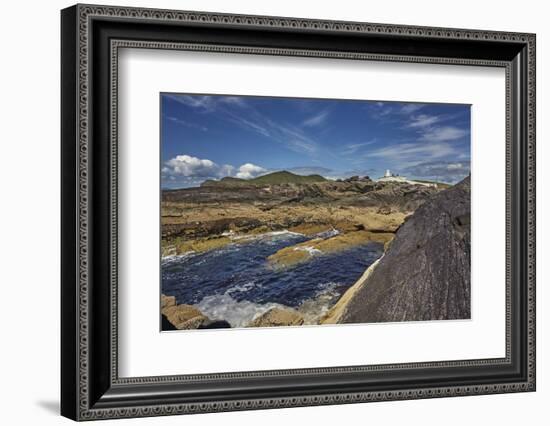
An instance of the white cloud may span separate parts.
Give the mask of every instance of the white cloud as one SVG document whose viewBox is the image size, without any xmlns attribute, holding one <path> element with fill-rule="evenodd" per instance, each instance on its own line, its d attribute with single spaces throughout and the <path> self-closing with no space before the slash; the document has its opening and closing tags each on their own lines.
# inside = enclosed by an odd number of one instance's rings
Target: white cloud
<svg viewBox="0 0 550 426">
<path fill-rule="evenodd" d="M 458 182 L 466 177 L 470 172 L 470 160 L 465 161 L 455 162 L 440 161 L 426 162 L 414 165 L 405 169 L 404 172 L 414 177 L 428 178 L 433 180 L 437 180 L 452 183 Z"/>
<path fill-rule="evenodd" d="M 328 111 L 323 111 L 319 113 L 307 119 L 307 120 L 303 121 L 302 125 L 308 127 L 313 127 L 318 126 L 324 123 L 328 117 L 329 113 Z"/>
<path fill-rule="evenodd" d="M 276 122 L 262 113 L 243 97 L 232 96 L 194 95 L 165 95 L 170 99 L 186 106 L 194 108 L 203 113 L 215 113 L 217 117 L 235 124 L 244 129 L 275 141 L 286 146 L 293 151 L 308 154 L 317 151 L 317 143 L 306 133 L 300 127 L 281 122 Z M 320 124 L 326 117 L 312 117 L 311 125 L 316 123 Z"/>
<path fill-rule="evenodd" d="M 398 144 L 372 151 L 368 155 L 371 157 L 375 157 L 394 160 L 404 160 L 420 156 L 427 158 L 439 158 L 455 154 L 455 148 L 448 144 L 444 143 L 432 143 L 430 144 L 422 142 L 420 143 L 410 143 Z"/>
<path fill-rule="evenodd" d="M 460 128 L 449 126 L 445 126 L 443 127 L 436 127 L 428 129 L 421 137 L 421 140 L 431 142 L 440 142 L 456 140 L 461 138 L 467 135 L 469 131 Z"/>
<path fill-rule="evenodd" d="M 186 127 L 199 129 L 203 131 L 208 131 L 208 128 L 199 124 L 190 122 L 171 116 L 167 116 L 166 118 L 171 121 Z"/>
<path fill-rule="evenodd" d="M 229 165 L 221 165 L 218 172 L 218 176 L 221 177 L 230 176 L 234 174 L 235 169 L 233 166 Z"/>
<path fill-rule="evenodd" d="M 250 179 L 260 175 L 265 174 L 268 170 L 256 165 L 249 163 L 245 163 L 239 167 L 238 171 L 236 175 L 237 178 L 246 179 Z"/>
<path fill-rule="evenodd" d="M 208 179 L 218 179 L 229 176 L 233 176 L 243 179 L 250 179 L 268 172 L 268 170 L 255 164 L 249 163 L 242 164 L 239 168 L 226 164 L 220 165 L 209 159 L 201 159 L 193 156 L 185 155 L 178 155 L 173 158 L 165 162 L 162 171 L 162 179 L 165 183 L 172 182 L 173 186 L 181 186 L 185 187 L 192 186 L 197 186 L 204 181 Z"/>
<path fill-rule="evenodd" d="M 461 170 L 465 167 L 464 164 L 460 163 L 451 163 L 447 165 L 447 170 Z"/>
<path fill-rule="evenodd" d="M 371 112 L 375 118 L 382 119 L 385 121 L 402 120 L 404 116 L 410 115 L 418 111 L 426 106 L 426 104 L 414 103 L 385 102 L 379 102 L 374 103 L 374 107 Z"/>
<path fill-rule="evenodd" d="M 437 116 L 432 116 L 424 114 L 422 114 L 415 116 L 411 117 L 411 121 L 408 125 L 408 127 L 415 128 L 421 128 L 431 126 L 439 121 L 441 119 Z"/>
<path fill-rule="evenodd" d="M 286 142 L 289 148 L 297 152 L 301 152 L 312 153 L 317 151 L 317 145 L 315 141 L 299 129 L 290 126 L 278 124 L 268 119 L 268 121 L 276 133 L 274 138 L 282 142 Z"/>
<path fill-rule="evenodd" d="M 203 96 L 181 95 L 165 95 L 170 99 L 188 107 L 204 109 L 205 110 L 213 110 L 215 106 L 215 98 L 211 96 Z"/>
<path fill-rule="evenodd" d="M 245 129 L 258 133 L 266 137 L 271 137 L 270 132 L 263 126 L 255 122 L 249 120 L 242 117 L 226 111 L 229 121 L 234 123 Z"/>
<path fill-rule="evenodd" d="M 362 148 L 373 144 L 378 140 L 376 138 L 369 141 L 364 142 L 360 143 L 350 144 L 345 145 L 345 149 L 341 152 L 345 155 L 350 155 L 355 153 Z"/>
<path fill-rule="evenodd" d="M 221 166 L 208 159 L 199 159 L 199 158 L 187 155 L 177 155 L 177 156 L 165 162 L 165 165 L 162 170 L 163 174 L 168 176 L 185 177 L 221 177 L 230 175 L 232 173 L 233 167 L 228 165 Z"/>
<path fill-rule="evenodd" d="M 421 109 L 425 106 L 425 104 L 413 103 L 407 103 L 409 104 L 404 104 L 398 111 L 402 114 L 411 114 Z"/>
<path fill-rule="evenodd" d="M 225 96 L 220 98 L 220 102 L 222 103 L 236 105 L 243 107 L 246 106 L 246 102 L 244 98 L 243 97 L 231 96 Z"/>
<path fill-rule="evenodd" d="M 213 112 L 218 110 L 222 105 L 227 104 L 236 105 L 242 107 L 246 106 L 246 102 L 242 97 L 228 96 L 204 95 L 185 95 L 176 94 L 172 95 L 165 95 L 170 99 L 188 107 L 199 109 L 205 112 Z"/>
</svg>

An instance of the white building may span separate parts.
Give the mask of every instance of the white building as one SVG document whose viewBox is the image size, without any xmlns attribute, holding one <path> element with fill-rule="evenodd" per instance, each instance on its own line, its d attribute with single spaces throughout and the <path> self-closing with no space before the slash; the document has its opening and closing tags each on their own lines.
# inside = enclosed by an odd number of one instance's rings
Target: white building
<svg viewBox="0 0 550 426">
<path fill-rule="evenodd" d="M 386 169 L 384 176 L 380 177 L 377 181 L 407 181 L 405 177 L 401 176 L 398 175 L 391 172 L 390 169 Z"/>
<path fill-rule="evenodd" d="M 387 168 L 383 176 L 377 179 L 377 181 L 384 182 L 400 182 L 409 184 L 425 186 L 437 188 L 437 183 L 421 182 L 410 180 L 403 176 L 398 175 L 393 173 Z"/>
</svg>

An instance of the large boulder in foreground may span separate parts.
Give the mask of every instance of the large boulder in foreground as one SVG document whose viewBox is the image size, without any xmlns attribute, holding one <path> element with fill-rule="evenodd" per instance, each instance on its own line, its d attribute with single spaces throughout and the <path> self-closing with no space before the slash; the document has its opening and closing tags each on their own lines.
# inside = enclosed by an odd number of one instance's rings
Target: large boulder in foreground
<svg viewBox="0 0 550 426">
<path fill-rule="evenodd" d="M 470 319 L 470 178 L 468 177 L 460 183 L 435 195 L 416 210 L 414 214 L 401 226 L 386 253 L 359 288 L 355 289 L 345 306 L 339 306 L 340 311 L 334 322 L 343 323 L 354 323 L 464 319 Z"/>
</svg>

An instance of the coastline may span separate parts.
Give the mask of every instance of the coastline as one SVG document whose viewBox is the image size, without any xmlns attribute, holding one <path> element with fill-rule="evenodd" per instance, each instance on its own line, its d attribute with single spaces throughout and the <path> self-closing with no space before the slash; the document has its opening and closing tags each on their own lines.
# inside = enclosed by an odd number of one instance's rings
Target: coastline
<svg viewBox="0 0 550 426">
<path fill-rule="evenodd" d="M 303 300 L 319 309 L 316 313 L 304 312 L 301 306 L 263 302 L 265 307 L 247 307 L 243 299 L 234 300 L 229 290 L 215 298 L 204 297 L 204 302 L 197 302 L 193 307 L 201 303 L 209 314 L 199 311 L 196 317 L 204 316 L 203 321 L 195 320 L 197 324 L 227 320 L 231 309 L 250 309 L 254 314 L 246 322 L 231 320 L 239 327 L 286 326 L 304 324 L 331 324 L 372 321 L 351 319 L 350 306 L 357 310 L 357 301 L 382 265 L 388 264 L 387 253 L 393 251 L 395 239 L 421 208 L 449 190 L 391 182 L 380 185 L 365 181 L 360 191 L 355 192 L 346 190 L 341 194 L 339 183 L 296 185 L 273 185 L 262 188 L 230 188 L 218 185 L 209 185 L 200 189 L 173 191 L 163 200 L 162 211 L 162 262 L 168 263 L 192 256 L 205 256 L 210 253 L 235 252 L 235 247 L 226 252 L 225 247 L 244 245 L 262 240 L 267 242 L 282 235 L 297 237 L 261 256 L 264 264 L 276 271 L 307 264 L 324 256 L 337 255 L 374 242 L 383 244 L 383 254 L 361 272 L 361 276 L 338 295 L 335 301 L 333 297 L 320 308 L 311 299 Z M 298 200 L 293 197 L 302 192 L 309 194 Z M 176 328 L 190 328 L 183 325 L 179 322 Z M 212 200 L 220 194 L 221 199 Z"/>
<path fill-rule="evenodd" d="M 298 306 L 290 306 L 279 303 L 266 303 L 253 308 L 251 302 L 237 302 L 232 297 L 228 289 L 225 294 L 218 297 L 208 296 L 201 302 L 194 304 L 185 304 L 177 305 L 174 296 L 162 295 L 162 313 L 175 329 L 191 329 L 210 328 L 203 325 L 222 321 L 238 328 L 249 327 L 311 325 L 320 325 L 324 323 L 333 323 L 325 318 L 332 317 L 335 307 L 341 306 L 349 294 L 350 290 L 356 288 L 358 284 L 365 280 L 366 272 L 370 270 L 371 264 L 362 274 L 360 278 L 349 287 L 334 300 L 333 289 L 321 290 L 310 298 L 305 300 Z M 248 304 L 255 314 L 246 321 L 236 322 L 234 315 L 224 309 L 214 308 L 213 303 L 217 300 L 218 305 L 222 302 L 229 310 L 234 303 L 236 309 L 243 309 Z M 332 250 L 302 259 L 300 263 L 307 262 L 318 256 L 329 256 L 339 253 L 346 256 L 346 252 L 357 246 L 357 241 L 349 245 L 341 244 Z M 291 241 L 284 249 L 294 250 L 298 246 L 315 242 L 328 242 L 345 234 L 327 234 L 324 240 L 315 234 L 309 236 L 313 238 L 301 243 L 295 244 Z M 168 263 L 173 261 L 177 262 L 177 258 L 185 259 L 191 256 L 205 254 L 203 253 L 186 253 L 181 255 L 163 257 L 162 261 Z M 274 234 L 278 235 L 287 234 L 305 236 L 291 231 L 278 231 L 274 233 L 258 234 L 253 237 L 257 239 L 268 238 Z M 358 243 L 362 246 L 366 246 L 372 242 L 369 238 Z M 243 237 L 237 235 L 238 240 L 234 244 L 242 244 L 239 239 Z M 285 265 L 290 269 L 298 263 Z M 265 258 L 266 263 L 269 269 L 269 258 Z M 388 234 L 382 234 L 381 238 L 386 239 Z M 167 301 L 171 301 L 169 306 L 165 306 Z M 248 242 L 255 241 L 247 238 Z M 374 263 L 379 262 L 379 257 Z"/>
</svg>

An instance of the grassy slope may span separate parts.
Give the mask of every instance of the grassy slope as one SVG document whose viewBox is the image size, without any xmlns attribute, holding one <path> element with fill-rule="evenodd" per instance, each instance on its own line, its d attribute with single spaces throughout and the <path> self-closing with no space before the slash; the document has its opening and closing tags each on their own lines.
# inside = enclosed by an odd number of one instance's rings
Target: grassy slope
<svg viewBox="0 0 550 426">
<path fill-rule="evenodd" d="M 257 178 L 247 180 L 231 177 L 227 177 L 223 178 L 219 181 L 208 180 L 202 184 L 203 186 L 218 185 L 267 185 L 289 183 L 308 183 L 323 182 L 327 180 L 319 175 L 315 175 L 303 176 L 294 174 L 287 171 L 280 171 L 257 177 Z"/>
<path fill-rule="evenodd" d="M 248 181 L 253 183 L 262 185 L 265 184 L 297 183 L 308 183 L 323 182 L 327 180 L 319 175 L 312 175 L 304 176 L 298 175 L 285 171 L 281 171 L 261 176 Z"/>
</svg>

